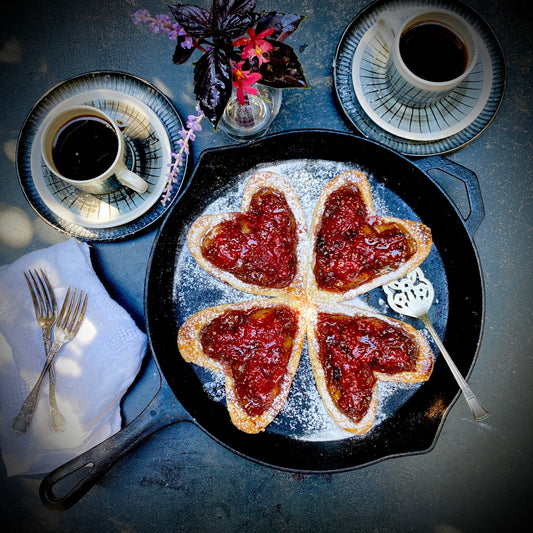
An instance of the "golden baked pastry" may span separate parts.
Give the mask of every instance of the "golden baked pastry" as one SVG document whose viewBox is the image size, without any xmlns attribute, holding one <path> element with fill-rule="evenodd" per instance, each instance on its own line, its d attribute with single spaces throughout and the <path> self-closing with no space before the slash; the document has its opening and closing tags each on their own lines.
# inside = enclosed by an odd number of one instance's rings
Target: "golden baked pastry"
<svg viewBox="0 0 533 533">
<path fill-rule="evenodd" d="M 300 301 L 279 298 L 222 305 L 205 309 L 190 317 L 179 330 L 178 347 L 183 358 L 187 361 L 225 375 L 226 399 L 231 419 L 235 426 L 248 433 L 256 433 L 262 430 L 274 419 L 285 404 L 299 362 L 305 336 L 305 308 Z"/>
<path fill-rule="evenodd" d="M 354 434 L 364 434 L 373 426 L 378 402 L 378 381 L 389 381 L 415 383 L 426 381 L 431 374 L 433 366 L 433 354 L 425 337 L 410 325 L 391 318 L 343 304 L 332 304 L 309 308 L 307 335 L 308 348 L 317 387 L 326 409 L 338 426 Z"/>
<path fill-rule="evenodd" d="M 256 295 L 274 297 L 235 304 L 225 304 L 200 311 L 182 324 L 178 337 L 179 351 L 185 360 L 225 375 L 227 404 L 232 422 L 243 431 L 253 433 L 263 430 L 283 408 L 296 370 L 306 334 L 316 384 L 328 412 L 340 428 L 361 435 L 374 426 L 379 381 L 418 382 L 428 379 L 432 371 L 433 356 L 425 338 L 411 326 L 342 302 L 403 276 L 423 262 L 432 247 L 431 230 L 419 222 L 378 216 L 373 208 L 371 189 L 364 174 L 356 171 L 344 172 L 325 185 L 316 204 L 308 233 L 303 210 L 296 193 L 288 182 L 273 172 L 263 171 L 253 175 L 245 185 L 240 212 L 200 216 L 192 225 L 186 238 L 189 250 L 200 266 L 213 276 L 239 290 Z M 347 332 L 350 342 L 331 343 L 341 330 Z M 338 370 L 343 357 L 345 370 Z M 350 345 L 353 362 L 348 363 Z"/>
<path fill-rule="evenodd" d="M 310 271 L 308 292 L 315 293 L 313 298 L 329 301 L 349 300 L 358 295 L 402 277 L 422 263 L 431 250 L 432 242 L 431 232 L 428 227 L 418 222 L 389 217 L 378 216 L 374 210 L 370 186 L 363 172 L 347 171 L 328 182 L 322 190 L 314 211 L 310 231 Z"/>
<path fill-rule="evenodd" d="M 237 212 L 200 216 L 192 225 L 187 236 L 187 243 L 191 253 L 201 267 L 215 277 L 244 292 L 268 296 L 304 296 L 306 283 L 307 229 L 304 214 L 297 195 L 291 185 L 273 172 L 264 171 L 254 174 L 248 181 L 243 192 L 241 211 Z"/>
</svg>

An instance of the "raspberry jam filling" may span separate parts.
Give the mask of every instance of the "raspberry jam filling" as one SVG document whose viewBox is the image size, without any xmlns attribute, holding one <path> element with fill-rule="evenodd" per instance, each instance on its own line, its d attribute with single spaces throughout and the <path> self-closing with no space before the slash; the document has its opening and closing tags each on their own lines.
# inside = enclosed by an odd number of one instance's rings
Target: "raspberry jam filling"
<svg viewBox="0 0 533 533">
<path fill-rule="evenodd" d="M 405 234 L 397 224 L 389 222 L 368 213 L 366 206 L 357 187 L 347 185 L 333 192 L 327 199 L 315 245 L 316 260 L 314 270 L 314 274 L 319 288 L 336 292 L 344 292 L 358 287 L 371 280 L 396 268 L 412 257 L 416 252 L 416 242 Z"/>
<path fill-rule="evenodd" d="M 405 371 L 412 371 L 416 368 L 417 346 L 401 329 L 383 320 L 373 317 L 355 317 L 339 314 L 318 313 L 317 335 L 319 346 L 319 358 L 325 373 L 326 383 L 329 392 L 338 409 L 351 419 L 358 422 L 366 413 L 369 407 L 376 378 L 373 371 L 389 374 L 394 374 Z"/>
<path fill-rule="evenodd" d="M 273 189 L 265 187 L 254 193 L 247 212 L 237 214 L 231 219 L 218 224 L 204 237 L 202 244 L 202 255 L 216 266 L 231 273 L 241 281 L 267 288 L 284 288 L 290 285 L 296 274 L 297 260 L 297 235 L 295 218 L 283 194 Z"/>
<path fill-rule="evenodd" d="M 200 339 L 204 353 L 213 359 L 222 362 L 229 371 L 234 380 L 238 402 L 249 416 L 259 416 L 269 409 L 277 395 L 286 372 L 297 330 L 297 317 L 295 312 L 285 305 L 269 308 L 258 307 L 247 311 L 231 310 L 216 318 L 203 328 Z"/>
</svg>

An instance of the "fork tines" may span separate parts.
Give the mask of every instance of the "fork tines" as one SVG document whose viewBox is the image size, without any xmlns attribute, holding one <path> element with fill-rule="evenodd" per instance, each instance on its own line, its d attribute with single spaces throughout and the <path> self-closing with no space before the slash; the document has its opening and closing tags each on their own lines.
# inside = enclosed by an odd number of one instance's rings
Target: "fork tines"
<svg viewBox="0 0 533 533">
<path fill-rule="evenodd" d="M 36 270 L 29 270 L 28 273 L 23 272 L 26 282 L 30 291 L 34 306 L 43 315 L 52 315 L 54 304 L 51 299 L 50 294 L 53 292 L 45 272 L 40 268 L 40 273 Z M 31 277 L 31 282 L 29 278 L 29 277 Z"/>
<path fill-rule="evenodd" d="M 66 295 L 57 320 L 56 327 L 64 328 L 71 331 L 76 334 L 80 326 L 84 316 L 87 303 L 87 294 L 80 290 L 74 288 L 71 296 L 71 287 L 68 287 Z"/>
</svg>

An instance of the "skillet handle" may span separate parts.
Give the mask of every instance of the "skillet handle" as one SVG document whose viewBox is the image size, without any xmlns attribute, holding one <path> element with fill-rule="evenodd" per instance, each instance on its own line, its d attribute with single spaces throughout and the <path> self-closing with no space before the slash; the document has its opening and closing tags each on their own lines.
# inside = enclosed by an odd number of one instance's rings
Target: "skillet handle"
<svg viewBox="0 0 533 533">
<path fill-rule="evenodd" d="M 158 430 L 180 421 L 190 420 L 184 410 L 177 402 L 169 386 L 163 380 L 159 391 L 146 408 L 129 424 L 106 440 L 49 473 L 41 482 L 39 491 L 42 502 L 50 509 L 58 511 L 66 510 L 76 503 L 117 462 L 129 451 L 150 435 Z"/>
<path fill-rule="evenodd" d="M 464 220 L 466 228 L 472 238 L 479 227 L 485 216 L 484 206 L 478 179 L 476 174 L 467 168 L 441 156 L 433 156 L 414 161 L 414 164 L 421 170 L 429 174 L 429 170 L 438 170 L 463 182 L 466 188 L 470 212 L 466 217 L 461 215 Z M 439 184 L 438 176 L 431 176 L 431 178 Z"/>
</svg>

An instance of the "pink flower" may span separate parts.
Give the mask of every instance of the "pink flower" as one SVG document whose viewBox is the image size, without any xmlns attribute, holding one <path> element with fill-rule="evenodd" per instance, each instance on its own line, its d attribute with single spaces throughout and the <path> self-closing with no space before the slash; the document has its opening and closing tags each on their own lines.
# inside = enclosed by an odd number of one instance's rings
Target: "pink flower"
<svg viewBox="0 0 533 533">
<path fill-rule="evenodd" d="M 233 46 L 238 47 L 245 45 L 241 55 L 242 59 L 250 59 L 256 56 L 260 65 L 269 61 L 268 56 L 264 56 L 273 48 L 272 44 L 263 39 L 275 32 L 274 28 L 267 29 L 256 35 L 254 28 L 249 28 L 248 33 L 249 37 L 242 37 L 233 42 Z"/>
<path fill-rule="evenodd" d="M 243 70 L 242 67 L 245 61 L 241 61 L 238 63 L 233 62 L 234 67 L 232 67 L 233 79 L 233 87 L 237 87 L 237 98 L 241 105 L 244 105 L 245 101 L 245 93 L 255 95 L 257 94 L 257 89 L 251 86 L 263 77 L 258 73 L 254 73 L 248 70 Z"/>
</svg>

